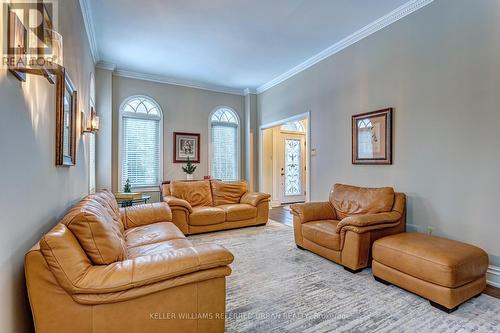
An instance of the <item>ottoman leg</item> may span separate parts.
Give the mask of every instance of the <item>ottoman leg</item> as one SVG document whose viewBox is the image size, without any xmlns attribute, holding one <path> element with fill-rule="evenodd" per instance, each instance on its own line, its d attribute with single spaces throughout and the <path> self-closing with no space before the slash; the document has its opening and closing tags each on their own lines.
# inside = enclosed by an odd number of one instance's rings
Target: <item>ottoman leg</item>
<svg viewBox="0 0 500 333">
<path fill-rule="evenodd" d="M 449 314 L 455 311 L 460 307 L 458 306 L 451 308 L 451 309 L 444 306 L 440 304 L 436 303 L 432 301 L 430 301 L 430 304 L 434 307 Z"/>
<path fill-rule="evenodd" d="M 376 276 L 374 276 L 374 278 L 376 281 L 385 285 L 391 285 L 391 283 Z"/>
</svg>

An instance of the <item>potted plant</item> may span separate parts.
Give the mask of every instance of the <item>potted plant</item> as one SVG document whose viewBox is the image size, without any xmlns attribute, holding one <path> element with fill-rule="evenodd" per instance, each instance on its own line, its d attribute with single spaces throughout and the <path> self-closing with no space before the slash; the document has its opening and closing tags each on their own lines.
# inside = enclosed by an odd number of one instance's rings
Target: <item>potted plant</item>
<svg viewBox="0 0 500 333">
<path fill-rule="evenodd" d="M 183 166 L 182 169 L 186 174 L 186 179 L 189 180 L 193 180 L 193 174 L 195 171 L 197 167 L 191 163 L 190 159 L 188 158 L 186 166 Z"/>
<path fill-rule="evenodd" d="M 131 193 L 131 186 L 130 181 L 131 180 L 127 179 L 125 184 L 124 187 L 124 193 Z"/>
</svg>

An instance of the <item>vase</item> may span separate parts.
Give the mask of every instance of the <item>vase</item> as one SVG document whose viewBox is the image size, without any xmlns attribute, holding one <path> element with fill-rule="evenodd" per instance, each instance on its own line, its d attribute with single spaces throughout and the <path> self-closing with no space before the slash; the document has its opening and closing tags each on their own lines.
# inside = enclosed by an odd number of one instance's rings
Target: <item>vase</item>
<svg viewBox="0 0 500 333">
<path fill-rule="evenodd" d="M 186 174 L 186 180 L 193 180 L 194 179 L 193 174 Z"/>
</svg>

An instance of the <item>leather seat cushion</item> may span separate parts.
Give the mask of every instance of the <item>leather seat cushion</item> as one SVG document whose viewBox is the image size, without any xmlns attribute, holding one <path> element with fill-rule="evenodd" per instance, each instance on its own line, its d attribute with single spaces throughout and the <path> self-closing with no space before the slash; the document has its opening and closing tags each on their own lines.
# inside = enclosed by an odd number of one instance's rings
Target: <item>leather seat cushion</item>
<svg viewBox="0 0 500 333">
<path fill-rule="evenodd" d="M 340 251 L 340 234 L 336 233 L 336 228 L 339 221 L 337 220 L 319 220 L 317 221 L 313 221 L 302 224 L 302 234 L 304 238 L 319 245 L 335 251 Z"/>
<path fill-rule="evenodd" d="M 172 196 L 185 200 L 193 207 L 200 206 L 212 206 L 213 202 L 212 201 L 211 185 L 209 180 L 204 180 L 202 181 L 173 181 L 170 185 L 170 192 Z"/>
<path fill-rule="evenodd" d="M 220 208 L 216 207 L 193 207 L 193 211 L 189 217 L 189 225 L 195 225 L 200 226 L 217 224 L 222 223 L 226 221 L 226 214 L 224 210 Z"/>
<path fill-rule="evenodd" d="M 184 239 L 185 237 L 183 233 L 172 223 L 168 222 L 162 222 L 131 228 L 126 230 L 125 235 L 125 239 L 127 248 L 130 248 L 150 244 L 157 243 L 174 239 Z"/>
<path fill-rule="evenodd" d="M 402 233 L 378 239 L 373 245 L 373 259 L 380 263 L 419 279 L 449 288 L 456 288 L 485 275 L 489 262 L 487 253 L 478 247 L 452 240 L 418 233 Z"/>
<path fill-rule="evenodd" d="M 192 247 L 192 243 L 188 240 L 184 238 L 185 239 L 174 239 L 166 241 L 130 248 L 128 250 L 128 257 L 131 259 L 141 256 L 145 256 L 155 254 L 164 253 L 175 250 L 188 247 Z"/>
<path fill-rule="evenodd" d="M 362 214 L 373 214 L 391 211 L 394 204 L 395 196 L 394 189 L 390 187 L 376 188 L 365 188 L 340 184 L 335 184 L 330 193 L 330 201 L 336 210 L 337 219 L 341 220 L 348 216 Z"/>
<path fill-rule="evenodd" d="M 257 208 L 248 204 L 224 204 L 217 207 L 223 209 L 226 213 L 226 221 L 238 221 L 251 219 L 257 217 Z"/>
<path fill-rule="evenodd" d="M 247 191 L 247 182 L 245 181 L 224 182 L 215 180 L 212 180 L 211 183 L 213 196 L 214 206 L 217 206 L 229 204 L 235 204 L 240 203 L 241 198 Z"/>
</svg>

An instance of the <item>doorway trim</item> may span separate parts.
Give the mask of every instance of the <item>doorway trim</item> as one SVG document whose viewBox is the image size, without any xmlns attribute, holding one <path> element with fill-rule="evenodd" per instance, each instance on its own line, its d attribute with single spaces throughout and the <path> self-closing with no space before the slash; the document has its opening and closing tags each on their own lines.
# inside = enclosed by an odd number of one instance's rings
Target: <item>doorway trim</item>
<svg viewBox="0 0 500 333">
<path fill-rule="evenodd" d="M 259 126 L 259 143 L 258 148 L 259 164 L 258 168 L 259 176 L 259 189 L 263 189 L 263 184 L 262 180 L 263 170 L 262 166 L 263 162 L 262 158 L 263 144 L 263 131 L 267 129 L 279 126 L 289 122 L 307 119 L 306 144 L 306 202 L 310 202 L 311 186 L 311 120 L 311 111 L 306 112 L 302 113 L 279 120 L 265 124 Z"/>
</svg>

